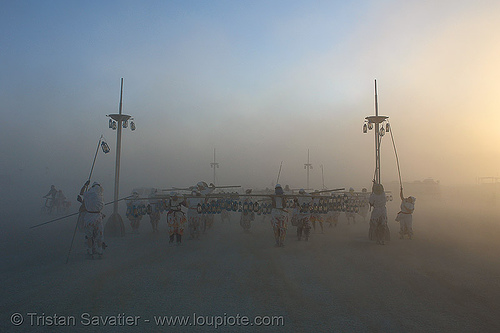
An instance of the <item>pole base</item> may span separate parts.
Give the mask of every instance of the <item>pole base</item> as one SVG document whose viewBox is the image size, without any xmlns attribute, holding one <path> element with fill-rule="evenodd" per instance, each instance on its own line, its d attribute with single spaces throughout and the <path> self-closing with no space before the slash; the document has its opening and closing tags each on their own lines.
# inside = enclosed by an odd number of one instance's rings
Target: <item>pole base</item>
<svg viewBox="0 0 500 333">
<path fill-rule="evenodd" d="M 104 232 L 107 237 L 123 237 L 125 234 L 125 229 L 123 221 L 121 217 L 118 213 L 113 213 L 109 218 L 106 223 Z"/>
</svg>

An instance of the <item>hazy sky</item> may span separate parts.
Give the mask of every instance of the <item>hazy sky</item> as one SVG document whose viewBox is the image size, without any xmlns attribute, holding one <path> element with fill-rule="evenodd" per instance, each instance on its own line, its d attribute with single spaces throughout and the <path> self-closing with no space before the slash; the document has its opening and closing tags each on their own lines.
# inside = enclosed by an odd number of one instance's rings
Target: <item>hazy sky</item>
<svg viewBox="0 0 500 333">
<path fill-rule="evenodd" d="M 379 112 L 390 117 L 405 182 L 433 177 L 443 184 L 474 183 L 477 176 L 500 176 L 500 1 L 206 1 L 0 1 L 0 108 L 2 117 L 0 128 L 0 176 L 21 187 L 34 181 L 47 192 L 51 183 L 73 192 L 88 176 L 97 142 L 102 133 L 113 150 L 109 155 L 99 153 L 93 176 L 104 184 L 107 195 L 112 197 L 116 132 L 109 129 L 106 114 L 119 112 L 120 78 L 124 78 L 124 112 L 135 117 L 137 131 L 124 130 L 122 156 L 122 191 L 129 191 L 132 186 L 188 186 L 200 180 L 212 181 L 211 163 L 215 147 L 220 168 L 216 171 L 218 183 L 258 187 L 272 186 L 283 160 L 280 182 L 298 188 L 307 186 L 304 166 L 310 149 L 311 185 L 317 188 L 322 185 L 320 164 L 324 167 L 325 186 L 368 187 L 374 172 L 374 133 L 362 134 L 363 118 L 374 113 L 374 79 L 379 85 Z M 382 182 L 397 180 L 396 162 L 389 135 L 382 139 Z"/>
</svg>

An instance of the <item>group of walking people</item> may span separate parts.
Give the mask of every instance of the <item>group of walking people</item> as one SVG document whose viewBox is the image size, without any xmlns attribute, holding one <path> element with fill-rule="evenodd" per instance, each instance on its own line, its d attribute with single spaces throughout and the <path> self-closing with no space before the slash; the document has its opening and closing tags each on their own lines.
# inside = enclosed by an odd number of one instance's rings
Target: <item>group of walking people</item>
<svg viewBox="0 0 500 333">
<path fill-rule="evenodd" d="M 71 205 L 71 201 L 66 201 L 66 196 L 64 195 L 62 190 L 57 190 L 55 186 L 51 184 L 51 188 L 47 194 L 42 197 L 46 199 L 42 210 L 48 214 L 52 214 L 55 208 L 57 213 L 65 213 Z"/>
<path fill-rule="evenodd" d="M 158 225 L 163 211 L 167 211 L 167 224 L 170 244 L 181 245 L 186 225 L 191 239 L 199 239 L 201 233 L 210 228 L 213 221 L 213 214 L 205 214 L 199 211 L 200 205 L 209 200 L 208 195 L 214 190 L 206 186 L 204 182 L 199 182 L 192 190 L 190 195 L 186 197 L 176 192 L 171 192 L 167 200 L 157 198 L 155 188 L 150 194 L 147 207 L 147 213 L 150 217 L 153 232 L 158 232 Z M 92 256 L 96 255 L 101 256 L 105 247 L 102 209 L 104 208 L 103 189 L 99 183 L 95 182 L 89 187 L 91 181 L 87 181 L 81 189 L 80 194 L 77 199 L 82 203 L 79 216 L 79 226 L 85 231 L 85 242 L 88 255 Z M 387 199 L 383 185 L 374 183 L 368 201 L 371 211 L 369 231 L 369 239 L 374 240 L 381 245 L 390 240 L 386 205 Z M 294 195 L 291 218 L 293 226 L 297 227 L 297 239 L 308 241 L 315 222 L 319 222 L 323 231 L 323 217 L 311 213 L 309 209 L 315 198 L 314 192 L 310 194 L 301 189 L 298 195 Z M 285 240 L 290 215 L 287 206 L 287 197 L 280 184 L 277 184 L 273 195 L 269 195 L 272 204 L 271 221 L 276 247 L 283 247 Z M 402 187 L 400 192 L 401 204 L 401 210 L 397 215 L 396 219 L 400 224 L 400 238 L 412 239 L 413 235 L 412 224 L 412 214 L 414 210 L 416 199 L 411 196 L 404 198 Z M 128 208 L 127 214 L 134 232 L 138 230 L 142 214 Z M 244 230 L 248 231 L 255 217 L 253 212 L 241 213 L 240 224 Z M 140 198 L 135 190 L 127 205 L 138 205 Z M 248 200 L 252 190 L 247 190 L 244 200 Z M 332 219 L 337 220 L 339 212 L 333 212 L 337 215 Z M 182 207 L 187 210 L 187 214 L 183 212 Z"/>
<path fill-rule="evenodd" d="M 372 188 L 372 192 L 368 198 L 367 205 L 362 204 L 361 207 L 368 207 L 362 211 L 365 215 L 368 209 L 372 209 L 370 218 L 369 233 L 369 239 L 374 240 L 380 245 L 384 245 L 386 241 L 390 241 L 390 234 L 386 207 L 387 197 L 383 185 L 374 183 Z M 310 213 L 309 206 L 313 204 L 318 197 L 316 191 L 311 194 L 306 193 L 304 189 L 301 189 L 298 196 L 294 196 L 294 201 L 292 218 L 292 225 L 297 226 L 297 238 L 300 242 L 303 238 L 308 242 L 311 228 L 315 229 L 315 223 L 318 222 L 323 233 L 323 218 L 320 214 L 314 213 Z M 281 185 L 277 184 L 275 188 L 275 195 L 271 197 L 273 209 L 271 215 L 271 222 L 273 229 L 275 238 L 276 246 L 283 247 L 286 233 L 289 215 L 286 209 L 286 202 L 284 193 Z M 401 210 L 397 215 L 395 220 L 400 223 L 400 229 L 399 233 L 400 239 L 412 239 L 413 235 L 412 222 L 412 216 L 415 206 L 416 198 L 412 196 L 404 197 L 402 186 L 400 190 L 401 206 Z M 327 221 L 335 221 L 335 226 L 338 219 L 339 212 L 334 211 L 326 213 Z M 355 223 L 354 213 L 350 212 L 346 212 L 346 217 L 349 223 L 351 219 Z M 351 187 L 350 195 L 354 194 Z"/>
<path fill-rule="evenodd" d="M 198 182 L 196 185 L 191 187 L 191 191 L 189 195 L 183 195 L 176 191 L 170 192 L 167 199 L 161 198 L 165 196 L 158 196 L 157 189 L 152 189 L 147 200 L 147 204 L 144 203 L 144 199 L 140 198 L 138 191 L 133 191 L 131 198 L 127 201 L 127 211 L 126 215 L 130 222 L 133 233 L 138 233 L 140 222 L 145 214 L 149 215 L 152 228 L 154 233 L 159 233 L 158 228 L 162 213 L 166 211 L 167 224 L 170 244 L 181 245 L 186 226 L 190 239 L 199 239 L 200 235 L 212 227 L 214 218 L 212 214 L 203 213 L 199 211 L 199 207 L 211 199 L 207 196 L 212 193 L 214 188 L 209 186 L 204 182 Z"/>
</svg>

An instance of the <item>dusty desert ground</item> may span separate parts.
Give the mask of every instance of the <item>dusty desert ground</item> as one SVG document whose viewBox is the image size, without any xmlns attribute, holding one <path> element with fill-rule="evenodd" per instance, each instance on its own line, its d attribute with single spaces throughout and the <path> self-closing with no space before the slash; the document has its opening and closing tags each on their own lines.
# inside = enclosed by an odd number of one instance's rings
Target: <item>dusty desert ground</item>
<svg viewBox="0 0 500 333">
<path fill-rule="evenodd" d="M 285 248 L 274 248 L 270 223 L 259 218 L 254 222 L 251 233 L 242 233 L 237 213 L 232 213 L 232 221 L 223 223 L 217 216 L 213 228 L 199 240 L 187 240 L 179 247 L 168 245 L 165 219 L 163 215 L 159 234 L 152 234 L 148 216 L 142 220 L 140 234 L 131 234 L 128 222 L 126 237 L 106 239 L 109 246 L 102 260 L 87 260 L 84 253 L 83 235 L 78 233 L 68 264 L 65 263 L 75 224 L 75 217 L 33 229 L 27 228 L 48 219 L 29 209 L 15 215 L 8 209 L 2 219 L 1 263 L 2 299 L 0 307 L 0 332 L 44 332 L 143 331 L 213 332 L 218 331 L 251 332 L 500 332 L 500 215 L 496 197 L 474 193 L 467 189 L 450 189 L 439 196 L 418 195 L 414 220 L 415 238 L 411 241 L 398 239 L 395 215 L 399 209 L 399 199 L 388 203 L 392 241 L 383 247 L 367 240 L 368 224 L 358 217 L 358 224 L 348 226 L 343 213 L 336 228 L 325 227 L 325 233 L 313 232 L 309 242 L 295 240 L 295 227 L 290 226 Z M 185 326 L 160 326 L 154 321 L 165 316 L 186 316 L 191 321 Z M 242 317 L 248 318 L 247 327 L 242 324 Z"/>
</svg>

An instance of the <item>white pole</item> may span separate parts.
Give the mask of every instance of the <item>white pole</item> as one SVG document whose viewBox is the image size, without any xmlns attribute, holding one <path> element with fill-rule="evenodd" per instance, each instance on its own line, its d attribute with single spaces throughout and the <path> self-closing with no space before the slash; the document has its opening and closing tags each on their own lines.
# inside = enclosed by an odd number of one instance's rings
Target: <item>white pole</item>
<svg viewBox="0 0 500 333">
<path fill-rule="evenodd" d="M 116 151 L 115 174 L 114 194 L 114 198 L 113 213 L 116 214 L 118 213 L 118 207 L 119 185 L 120 162 L 121 150 L 121 143 L 122 125 L 122 121 L 121 116 L 117 123 L 117 136 Z M 123 78 L 121 78 L 121 91 L 120 96 L 119 113 L 120 117 L 122 114 L 122 106 L 123 84 Z"/>
<path fill-rule="evenodd" d="M 379 123 L 375 123 L 375 142 L 376 162 L 375 183 L 379 184 L 381 183 L 380 174 L 380 147 L 379 143 L 380 143 L 379 137 L 380 139 L 379 132 Z M 378 103 L 377 88 L 377 84 L 375 79 L 375 110 L 376 114 L 374 115 L 378 116 Z"/>
<path fill-rule="evenodd" d="M 307 189 L 310 189 L 309 184 L 309 170 L 312 169 L 312 164 L 310 164 L 309 159 L 309 148 L 308 150 L 308 155 L 307 162 L 308 163 L 304 164 L 304 166 L 307 171 Z"/>
</svg>

